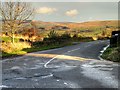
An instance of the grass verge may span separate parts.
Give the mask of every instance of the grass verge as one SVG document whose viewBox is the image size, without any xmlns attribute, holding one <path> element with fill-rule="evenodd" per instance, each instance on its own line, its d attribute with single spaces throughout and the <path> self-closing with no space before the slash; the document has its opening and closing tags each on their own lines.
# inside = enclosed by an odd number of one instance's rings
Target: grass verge
<svg viewBox="0 0 120 90">
<path fill-rule="evenodd" d="M 120 47 L 115 47 L 113 48 L 109 47 L 109 49 L 108 47 L 104 53 L 103 53 L 101 57 L 104 59 L 116 62 L 120 62 Z"/>
<path fill-rule="evenodd" d="M 67 44 L 57 44 L 51 45 L 47 46 L 49 45 L 45 46 L 43 46 L 39 47 L 41 46 L 37 47 L 25 48 L 21 50 L 10 53 L 2 52 L 2 58 L 6 58 L 11 57 L 19 56 L 32 52 L 40 51 L 45 50 L 53 49 L 62 47 L 67 46 L 74 45 L 71 43 Z"/>
</svg>

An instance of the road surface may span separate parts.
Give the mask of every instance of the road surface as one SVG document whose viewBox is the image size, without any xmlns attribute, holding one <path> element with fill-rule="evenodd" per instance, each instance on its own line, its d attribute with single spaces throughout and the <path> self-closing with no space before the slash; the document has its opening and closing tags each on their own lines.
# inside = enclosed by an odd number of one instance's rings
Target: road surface
<svg viewBox="0 0 120 90">
<path fill-rule="evenodd" d="M 75 45 L 63 47 L 61 48 L 48 50 L 30 53 L 23 56 L 12 58 L 6 59 L 2 61 L 2 87 L 7 88 L 80 88 L 91 88 L 118 88 L 118 64 L 109 61 L 105 61 L 99 60 L 98 55 L 99 57 L 100 52 L 103 48 L 109 44 L 109 41 L 95 41 L 91 42 L 85 42 Z"/>
</svg>

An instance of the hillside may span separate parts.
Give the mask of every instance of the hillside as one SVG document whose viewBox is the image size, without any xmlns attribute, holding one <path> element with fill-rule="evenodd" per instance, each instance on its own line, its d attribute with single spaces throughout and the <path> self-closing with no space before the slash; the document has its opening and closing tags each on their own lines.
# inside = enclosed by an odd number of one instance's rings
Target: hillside
<svg viewBox="0 0 120 90">
<path fill-rule="evenodd" d="M 32 23 L 36 24 L 38 26 L 47 26 L 45 27 L 50 26 L 51 26 L 51 27 L 56 25 L 67 26 L 71 28 L 77 27 L 81 27 L 85 28 L 88 27 L 92 27 L 105 26 L 117 26 L 118 25 L 118 21 L 116 20 L 113 20 L 109 21 L 92 21 L 79 23 L 69 22 L 50 22 L 36 21 L 32 21 Z"/>
<path fill-rule="evenodd" d="M 108 21 L 92 21 L 79 23 L 69 22 L 49 22 L 37 21 L 33 21 L 32 20 L 31 25 L 35 27 L 41 32 L 38 33 L 43 33 L 41 34 L 46 36 L 49 32 L 49 31 L 54 30 L 60 34 L 65 33 L 63 32 L 68 32 L 72 34 L 78 33 L 79 35 L 86 36 L 98 36 L 98 35 L 100 36 L 104 30 L 107 34 L 109 34 L 108 36 L 110 36 L 110 34 L 113 30 L 118 30 L 118 21 L 116 20 L 110 20 Z"/>
</svg>

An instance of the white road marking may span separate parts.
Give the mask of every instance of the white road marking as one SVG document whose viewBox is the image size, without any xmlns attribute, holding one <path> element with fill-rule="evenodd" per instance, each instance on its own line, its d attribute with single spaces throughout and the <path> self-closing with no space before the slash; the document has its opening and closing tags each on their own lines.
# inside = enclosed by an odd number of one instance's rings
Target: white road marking
<svg viewBox="0 0 120 90">
<path fill-rule="evenodd" d="M 48 68 L 47 65 L 52 61 L 59 56 L 61 55 L 58 55 L 54 57 L 44 64 L 44 67 L 47 68 Z M 66 52 L 66 53 L 62 53 L 64 54 L 68 53 L 69 52 L 75 51 L 80 49 L 81 48 L 76 48 L 78 49 L 74 49 Z"/>
<path fill-rule="evenodd" d="M 99 52 L 101 52 L 99 56 L 97 57 L 101 60 L 105 60 L 102 58 L 101 57 L 104 52 L 110 45 L 106 45 L 108 46 L 104 47 L 102 51 Z"/>
<path fill-rule="evenodd" d="M 45 68 L 47 68 L 47 65 L 58 56 L 60 55 L 58 55 L 56 56 L 51 59 L 46 63 L 44 65 Z"/>
<path fill-rule="evenodd" d="M 0 85 L 0 89 L 3 88 L 8 88 L 8 86 L 4 85 Z"/>
<path fill-rule="evenodd" d="M 79 50 L 81 48 L 76 48 L 78 49 L 74 49 L 66 52 L 70 52 Z"/>
<path fill-rule="evenodd" d="M 57 80 L 55 81 L 59 81 L 61 80 Z"/>
<path fill-rule="evenodd" d="M 14 66 L 9 69 L 14 70 L 20 70 L 23 69 L 18 66 Z"/>
<path fill-rule="evenodd" d="M 18 80 L 23 80 L 27 78 L 21 77 L 17 78 L 14 78 Z"/>
<path fill-rule="evenodd" d="M 65 82 L 64 83 L 65 85 L 69 85 Z"/>
<path fill-rule="evenodd" d="M 53 76 L 53 74 L 51 72 L 50 74 L 46 76 L 42 76 L 42 78 L 48 78 Z"/>
<path fill-rule="evenodd" d="M 63 84 L 69 87 L 67 88 L 81 88 L 81 86 L 74 82 L 70 81 L 66 81 L 62 83 L 65 83 Z"/>
</svg>

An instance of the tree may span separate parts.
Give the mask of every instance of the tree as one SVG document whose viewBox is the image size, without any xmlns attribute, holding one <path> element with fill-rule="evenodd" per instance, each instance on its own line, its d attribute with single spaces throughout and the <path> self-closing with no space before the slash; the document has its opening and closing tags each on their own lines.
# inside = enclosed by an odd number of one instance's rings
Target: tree
<svg viewBox="0 0 120 90">
<path fill-rule="evenodd" d="M 9 36 L 11 37 L 12 43 L 14 43 L 15 33 L 15 32 L 21 28 L 26 20 L 28 20 L 33 14 L 34 9 L 32 8 L 31 7 L 30 3 L 26 2 L 28 3 L 22 2 L 13 2 L 9 1 L 11 2 L 0 2 L 0 13 L 2 17 L 3 25 L 2 24 L 3 29 L 7 31 Z"/>
</svg>

